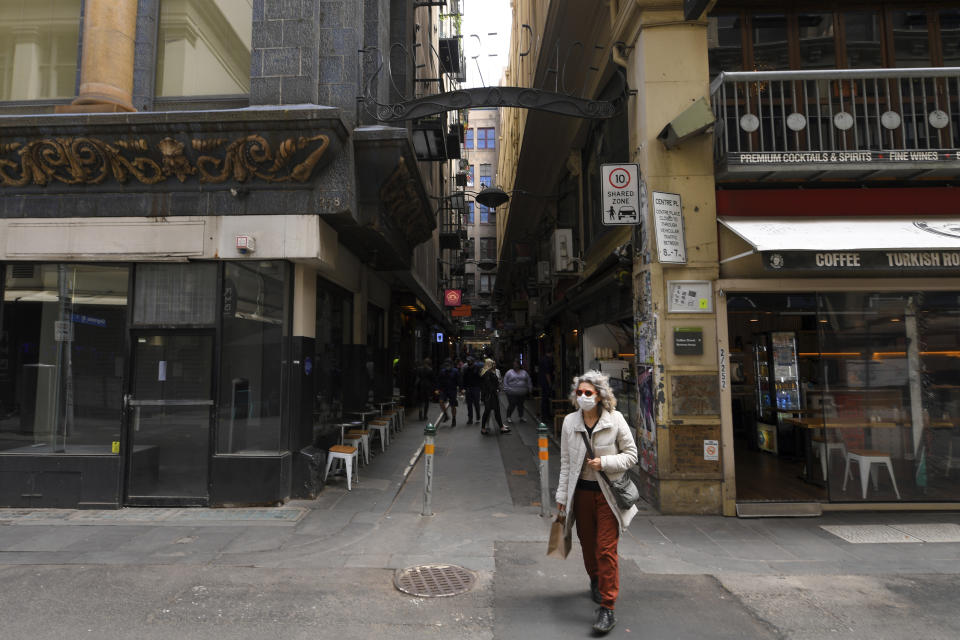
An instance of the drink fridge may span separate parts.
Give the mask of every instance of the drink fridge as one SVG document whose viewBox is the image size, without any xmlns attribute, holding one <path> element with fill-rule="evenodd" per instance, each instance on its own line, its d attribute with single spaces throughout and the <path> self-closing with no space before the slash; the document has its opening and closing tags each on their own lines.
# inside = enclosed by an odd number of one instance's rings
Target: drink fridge
<svg viewBox="0 0 960 640">
<path fill-rule="evenodd" d="M 760 449 L 777 454 L 794 454 L 793 426 L 783 424 L 782 418 L 801 409 L 796 342 L 794 332 L 771 332 L 754 336 L 754 345 L 757 415 L 757 444 Z"/>
</svg>

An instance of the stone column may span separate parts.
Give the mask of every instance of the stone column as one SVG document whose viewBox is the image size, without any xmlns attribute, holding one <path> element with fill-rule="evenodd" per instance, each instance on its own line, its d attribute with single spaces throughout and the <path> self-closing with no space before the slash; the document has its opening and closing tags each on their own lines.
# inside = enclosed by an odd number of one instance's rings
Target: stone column
<svg viewBox="0 0 960 640">
<path fill-rule="evenodd" d="M 86 0 L 83 32 L 81 78 L 78 96 L 66 111 L 96 112 L 113 111 L 136 111 L 132 104 L 134 55 L 138 0 Z"/>
<path fill-rule="evenodd" d="M 681 0 L 636 0 L 641 9 L 638 36 L 628 58 L 628 85 L 639 93 L 631 102 L 631 145 L 652 199 L 654 191 L 681 195 L 686 245 L 686 265 L 661 263 L 654 254 L 636 260 L 634 269 L 640 346 L 652 367 L 656 434 L 643 431 L 639 445 L 646 458 L 648 491 L 664 513 L 721 513 L 722 468 L 719 461 L 704 459 L 703 441 L 720 440 L 720 401 L 716 320 L 715 313 L 671 313 L 668 309 L 668 282 L 690 280 L 712 283 L 718 278 L 718 260 L 714 173 L 711 136 L 705 135 L 686 140 L 677 148 L 668 151 L 656 138 L 663 127 L 700 97 L 709 96 L 706 21 L 684 21 Z M 701 355 L 677 354 L 673 345 L 675 329 L 700 329 L 704 347 Z M 650 210 L 646 212 L 647 251 L 656 249 Z"/>
<path fill-rule="evenodd" d="M 35 25 L 14 29 L 14 50 L 12 70 L 12 84 L 10 94 L 3 99 L 10 100 L 33 100 L 41 97 L 41 88 L 39 68 L 40 53 L 39 48 L 39 31 Z"/>
</svg>

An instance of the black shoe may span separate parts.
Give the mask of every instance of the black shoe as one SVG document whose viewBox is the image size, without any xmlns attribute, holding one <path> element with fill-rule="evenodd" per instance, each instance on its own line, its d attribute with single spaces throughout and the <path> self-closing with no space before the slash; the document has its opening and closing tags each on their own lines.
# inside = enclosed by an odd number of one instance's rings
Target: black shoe
<svg viewBox="0 0 960 640">
<path fill-rule="evenodd" d="M 592 580 L 590 585 L 591 593 L 592 598 L 594 602 L 598 604 L 602 604 L 602 597 L 600 593 L 599 588 L 598 581 Z"/>
<path fill-rule="evenodd" d="M 615 626 L 616 622 L 614 611 L 601 606 L 596 611 L 597 616 L 596 621 L 593 626 L 593 630 L 600 634 L 606 634 Z"/>
<path fill-rule="evenodd" d="M 453 428 L 457 426 L 456 418 L 454 418 L 452 419 L 451 428 Z"/>
</svg>

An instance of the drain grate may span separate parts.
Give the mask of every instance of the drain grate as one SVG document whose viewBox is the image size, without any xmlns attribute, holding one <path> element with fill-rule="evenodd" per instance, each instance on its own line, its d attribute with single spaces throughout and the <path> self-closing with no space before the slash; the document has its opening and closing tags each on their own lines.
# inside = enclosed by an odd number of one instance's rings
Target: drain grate
<svg viewBox="0 0 960 640">
<path fill-rule="evenodd" d="M 441 597 L 458 595 L 470 591 L 474 585 L 476 580 L 475 575 L 466 569 L 455 565 L 441 564 L 415 566 L 397 571 L 394 580 L 395 586 L 398 590 L 411 595 L 423 597 Z"/>
</svg>

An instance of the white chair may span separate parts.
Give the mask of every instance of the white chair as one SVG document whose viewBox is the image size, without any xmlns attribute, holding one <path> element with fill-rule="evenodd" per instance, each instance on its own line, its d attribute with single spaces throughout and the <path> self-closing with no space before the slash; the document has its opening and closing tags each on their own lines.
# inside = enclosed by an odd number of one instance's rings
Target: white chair
<svg viewBox="0 0 960 640">
<path fill-rule="evenodd" d="M 819 437 L 813 437 L 811 441 L 814 455 L 820 459 L 823 478 L 826 482 L 828 471 L 828 467 L 830 456 L 835 451 L 840 453 L 844 459 L 846 456 L 846 447 L 844 442 L 831 442 Z"/>
<path fill-rule="evenodd" d="M 875 465 L 884 465 L 888 471 L 897 499 L 901 499 L 893 471 L 891 457 L 887 452 L 878 450 L 850 449 L 847 453 L 842 490 L 846 491 L 847 480 L 851 474 L 850 467 L 851 462 L 855 462 L 859 465 L 862 490 L 862 497 L 865 501 L 867 496 L 868 478 L 872 479 L 874 490 L 878 491 L 878 473 Z"/>
<path fill-rule="evenodd" d="M 379 436 L 381 445 L 381 451 L 385 451 L 386 444 L 389 444 L 390 419 L 382 419 L 370 420 L 367 424 L 367 429 L 377 432 Z"/>
<path fill-rule="evenodd" d="M 359 463 L 358 452 L 356 447 L 341 445 L 335 445 L 328 450 L 327 462 L 323 477 L 323 484 L 325 484 L 331 468 L 334 462 L 339 460 L 345 465 L 348 490 L 352 490 L 352 478 L 355 473 L 359 482 L 359 475 L 358 471 Z"/>
<path fill-rule="evenodd" d="M 362 429 L 350 429 L 345 434 L 341 443 L 350 446 L 354 446 L 359 443 L 358 449 L 362 453 L 365 466 L 369 464 L 370 442 L 370 431 Z"/>
<path fill-rule="evenodd" d="M 954 453 L 955 448 L 954 445 L 957 444 L 957 450 L 960 450 L 960 436 L 955 436 L 951 434 L 949 437 L 948 448 L 948 452 L 946 458 L 945 470 L 944 475 L 949 476 L 952 467 L 960 466 L 960 456 L 955 456 Z"/>
</svg>

